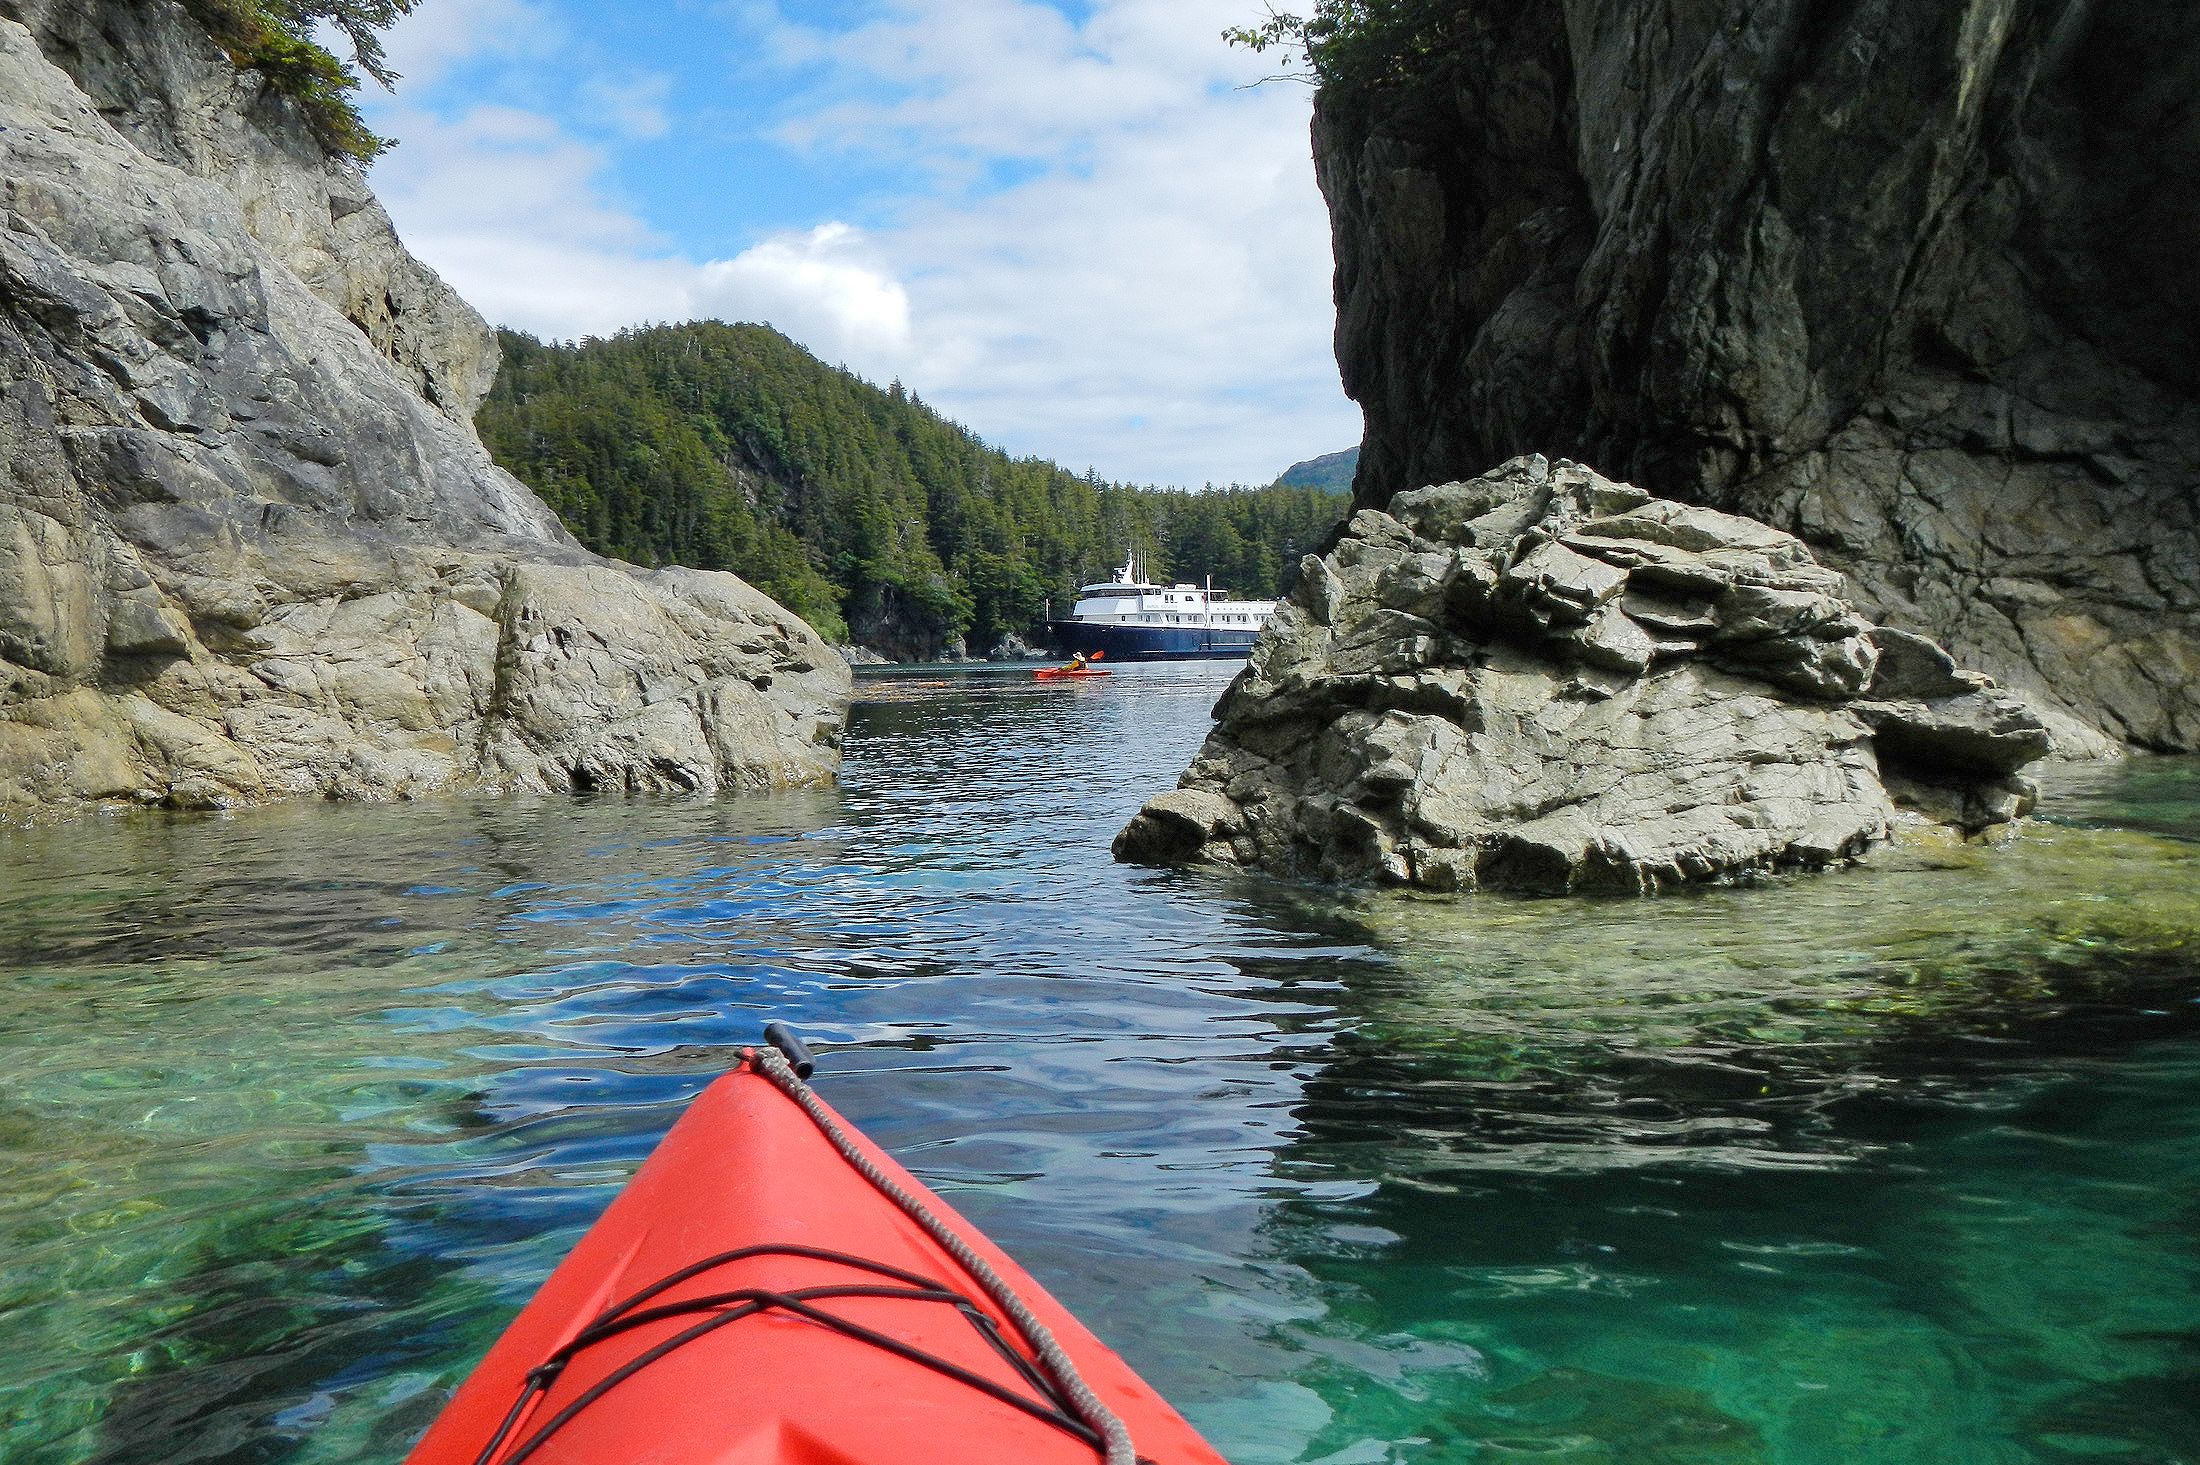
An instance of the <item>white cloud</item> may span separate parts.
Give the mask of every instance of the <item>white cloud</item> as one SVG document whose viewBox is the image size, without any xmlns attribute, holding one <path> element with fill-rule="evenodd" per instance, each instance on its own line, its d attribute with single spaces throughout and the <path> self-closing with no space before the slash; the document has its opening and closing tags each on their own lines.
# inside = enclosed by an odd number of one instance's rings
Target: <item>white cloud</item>
<svg viewBox="0 0 2200 1465">
<path fill-rule="evenodd" d="M 595 77 L 583 84 L 579 93 L 591 117 L 620 136 L 634 141 L 661 137 L 670 130 L 671 122 L 667 106 L 672 79 L 661 74 L 636 73 L 619 77 Z"/>
<path fill-rule="evenodd" d="M 403 143 L 376 171 L 376 183 L 415 249 L 495 320 L 550 335 L 604 334 L 626 324 L 699 315 L 769 320 L 825 357 L 880 381 L 892 376 L 1000 445 L 1122 478 L 1168 482 L 1261 481 L 1292 461 L 1356 441 L 1359 416 L 1340 394 L 1330 353 L 1329 241 L 1307 151 L 1308 94 L 1294 85 L 1241 89 L 1264 65 L 1219 43 L 1219 31 L 1242 18 L 1242 0 L 1101 0 L 1081 25 L 1038 0 L 894 0 L 840 31 L 797 25 L 766 5 L 745 9 L 754 55 L 798 69 L 818 90 L 790 101 L 779 135 L 821 168 L 843 160 L 897 171 L 909 188 L 852 229 L 823 205 L 813 228 L 769 234 L 727 260 L 684 256 L 607 190 L 611 155 L 540 113 L 478 106 L 446 121 L 425 110 L 388 107 L 374 121 Z M 527 0 L 442 0 L 420 12 L 492 10 Z M 758 141 L 728 138 L 728 169 L 757 166 Z"/>
<path fill-rule="evenodd" d="M 1081 28 L 1052 6 L 1030 0 L 896 0 L 874 8 L 887 13 L 820 42 L 823 55 L 904 95 L 831 104 L 791 123 L 784 133 L 792 141 L 870 149 L 895 146 L 926 154 L 958 149 L 990 156 L 1054 159 L 1077 156 L 1114 134 L 1213 111 L 1212 87 L 1252 80 L 1260 73 L 1220 43 L 1220 32 L 1242 7 L 1234 0 L 1107 0 Z"/>
<path fill-rule="evenodd" d="M 478 309 L 498 323 L 555 335 L 604 334 L 641 319 L 673 319 L 680 304 L 679 281 L 688 272 L 634 215 L 603 196 L 595 183 L 608 161 L 601 149 L 574 140 L 546 116 L 484 104 L 449 122 L 410 108 L 376 113 L 374 124 L 401 144 L 374 167 L 374 186 L 412 249 L 437 269 Z"/>
<path fill-rule="evenodd" d="M 510 108 L 482 105 L 452 123 L 404 112 L 381 117 L 380 126 L 401 126 L 407 141 L 375 169 L 377 191 L 403 227 L 409 246 L 428 260 L 475 306 L 500 324 L 558 337 L 604 335 L 638 322 L 708 317 L 770 321 L 822 355 L 884 379 L 906 363 L 912 334 L 908 294 L 875 257 L 863 233 L 839 222 L 768 238 L 733 258 L 696 264 L 680 257 L 625 209 L 604 197 L 596 182 L 608 161 L 602 149 L 575 141 L 549 118 Z"/>
<path fill-rule="evenodd" d="M 905 287 L 875 262 L 863 234 L 844 223 L 822 224 L 810 232 L 771 237 L 731 259 L 702 264 L 690 294 L 690 314 L 717 318 L 768 320 L 830 361 L 848 363 L 883 379 L 907 360 L 911 345 L 910 301 Z"/>
<path fill-rule="evenodd" d="M 433 85 L 455 64 L 483 57 L 540 57 L 554 53 L 565 41 L 562 23 L 547 7 L 532 0 L 446 0 L 422 6 L 386 33 L 386 59 L 410 92 Z"/>
<path fill-rule="evenodd" d="M 920 346 L 932 352 L 911 378 L 968 422 L 1015 421 L 1019 438 L 1075 465 L 1134 463 L 1142 476 L 1175 481 L 1260 479 L 1327 444 L 1356 441 L 1358 423 L 1338 392 L 1331 359 L 1326 225 L 1306 217 L 1295 190 L 1302 161 L 1273 145 L 1274 120 L 1249 111 L 1193 130 L 1142 134 L 1103 151 L 1089 175 L 1058 174 L 972 204 L 913 213 L 896 244 L 911 268 Z"/>
<path fill-rule="evenodd" d="M 1308 157 L 1309 94 L 1295 85 L 1248 88 L 1267 65 L 1220 43 L 1220 31 L 1242 18 L 1242 0 L 1104 0 L 1082 26 L 1030 0 L 894 0 L 882 17 L 817 43 L 837 63 L 886 85 L 892 96 L 833 100 L 797 116 L 783 135 L 811 149 L 883 157 L 949 180 L 993 159 L 1045 159 L 1056 165 L 1009 190 L 954 189 L 906 208 L 877 244 L 907 279 L 915 322 L 911 384 L 958 417 L 1018 447 L 1115 475 L 1188 482 L 1264 479 L 1294 460 L 1358 440 L 1358 416 L 1338 390 L 1331 350 L 1329 233 Z"/>
</svg>

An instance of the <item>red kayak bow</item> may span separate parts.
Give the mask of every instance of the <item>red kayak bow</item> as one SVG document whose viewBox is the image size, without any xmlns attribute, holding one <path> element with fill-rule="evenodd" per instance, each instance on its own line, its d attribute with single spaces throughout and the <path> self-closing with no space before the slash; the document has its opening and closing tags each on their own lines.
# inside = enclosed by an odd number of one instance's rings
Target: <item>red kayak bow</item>
<svg viewBox="0 0 2200 1465">
<path fill-rule="evenodd" d="M 1006 1255 L 817 1098 L 779 1050 L 745 1050 L 741 1066 L 705 1089 L 615 1201 L 492 1348 L 408 1457 L 408 1465 L 1028 1465 L 1226 1465 L 1177 1413 Z M 806 1053 L 783 1030 L 773 1036 L 807 1073 Z"/>
</svg>

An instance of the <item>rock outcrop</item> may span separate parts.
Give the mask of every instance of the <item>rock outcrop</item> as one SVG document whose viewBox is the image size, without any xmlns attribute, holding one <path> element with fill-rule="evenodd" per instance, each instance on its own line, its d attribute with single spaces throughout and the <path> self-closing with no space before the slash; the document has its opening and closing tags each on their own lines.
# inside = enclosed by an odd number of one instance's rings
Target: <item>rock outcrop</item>
<svg viewBox="0 0 2200 1465">
<path fill-rule="evenodd" d="M 700 789 L 828 780 L 835 772 L 847 667 L 797 619 L 732 576 L 621 566 L 582 551 L 535 496 L 491 464 L 468 421 L 495 370 L 495 340 L 480 318 L 402 248 L 355 166 L 328 157 L 286 101 L 231 65 L 173 0 L 135 4 L 0 1 L 0 810 L 106 800 L 213 806 L 300 794 L 382 797 L 458 788 Z"/>
<path fill-rule="evenodd" d="M 1139 863 L 1232 865 L 1334 880 L 1372 879 L 1444 890 L 1490 887 L 1648 891 L 1679 883 L 1846 861 L 1891 836 L 1896 803 L 1973 834 L 2028 809 L 2032 789 L 2019 770 L 2050 751 L 2049 731 L 2030 709 L 1920 636 L 1869 623 L 1799 539 L 1755 521 L 1673 501 L 1540 457 L 1519 459 L 1484 477 L 1398 494 L 1387 511 L 1360 509 L 1329 555 L 1312 559 L 1217 710 L 1218 724 L 1176 790 L 1153 799 L 1116 840 L 1117 857 Z"/>
<path fill-rule="evenodd" d="M 1933 639 L 2050 711 L 2070 750 L 2200 748 L 2200 110 L 2200 8 L 2124 0 L 1688 0 L 1472 0 L 1428 8 L 1442 41 L 1407 77 L 1324 87 L 1315 150 L 1335 229 L 1338 359 L 1368 424 L 1356 491 L 1361 507 L 1534 450 L 1595 462 L 1665 496 L 1746 514 L 1796 533 L 1850 581 L 1874 618 Z"/>
</svg>

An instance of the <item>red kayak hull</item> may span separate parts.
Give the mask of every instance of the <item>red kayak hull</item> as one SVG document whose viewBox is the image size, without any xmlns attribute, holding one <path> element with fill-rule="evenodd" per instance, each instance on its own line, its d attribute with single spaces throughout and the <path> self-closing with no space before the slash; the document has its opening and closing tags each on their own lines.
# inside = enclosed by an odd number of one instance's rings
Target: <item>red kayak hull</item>
<svg viewBox="0 0 2200 1465">
<path fill-rule="evenodd" d="M 1071 670 L 1062 668 L 1039 669 L 1033 673 L 1034 680 L 1063 680 L 1112 676 L 1111 669 L 1097 669 Z"/>
<path fill-rule="evenodd" d="M 745 1065 L 704 1090 L 629 1184 L 499 1339 L 408 1457 L 408 1465 L 475 1465 L 526 1390 L 526 1376 L 616 1302 L 701 1259 L 748 1245 L 797 1245 L 848 1253 L 925 1276 L 977 1299 L 984 1293 L 938 1243 L 860 1175 L 788 1096 Z M 676 1348 L 602 1393 L 524 1457 L 532 1465 L 1095 1465 L 1098 1448 L 963 1382 L 799 1316 L 766 1309 Z M 1139 1456 L 1158 1465 L 1225 1465 L 1189 1424 L 1014 1262 L 860 1134 L 864 1154 L 925 1201 L 998 1272 L 1054 1334 L 1094 1391 L 1125 1421 Z M 950 1305 L 899 1298 L 848 1298 L 818 1305 L 1029 1396 L 1033 1387 Z M 491 1454 L 489 1465 L 508 1461 L 538 1428 L 619 1367 L 706 1316 L 694 1314 L 641 1326 L 580 1352 Z M 832 1261 L 768 1254 L 734 1262 L 676 1286 L 652 1305 L 743 1288 L 786 1290 L 879 1280 Z M 1011 1340 L 1020 1335 L 989 1301 L 979 1303 Z"/>
</svg>

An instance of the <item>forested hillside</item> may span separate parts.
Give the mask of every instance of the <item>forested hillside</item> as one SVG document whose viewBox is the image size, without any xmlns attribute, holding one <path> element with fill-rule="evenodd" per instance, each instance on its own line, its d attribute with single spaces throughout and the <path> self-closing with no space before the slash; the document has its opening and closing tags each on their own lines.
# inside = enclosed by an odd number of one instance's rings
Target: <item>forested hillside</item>
<svg viewBox="0 0 2200 1465">
<path fill-rule="evenodd" d="M 1136 548 L 1149 572 L 1259 595 L 1280 592 L 1302 553 L 1318 547 L 1345 507 L 1342 495 L 1297 486 L 1186 492 L 1107 484 L 1040 459 L 1011 459 L 894 385 L 883 390 L 822 362 L 769 327 L 706 322 L 631 330 L 612 338 L 564 345 L 503 333 L 504 369 L 476 421 L 497 460 L 542 495 L 591 549 L 648 565 L 671 563 L 735 571 L 798 612 L 829 637 L 870 646 L 901 659 L 936 655 L 959 642 L 980 653 L 1013 634 L 1036 642 L 1048 600 L 1064 611 L 1078 584 L 1102 575 Z"/>
<path fill-rule="evenodd" d="M 1351 492 L 1359 458 L 1359 448 L 1356 446 L 1297 463 L 1278 475 L 1276 481 L 1279 485 L 1317 488 L 1342 494 Z"/>
</svg>

